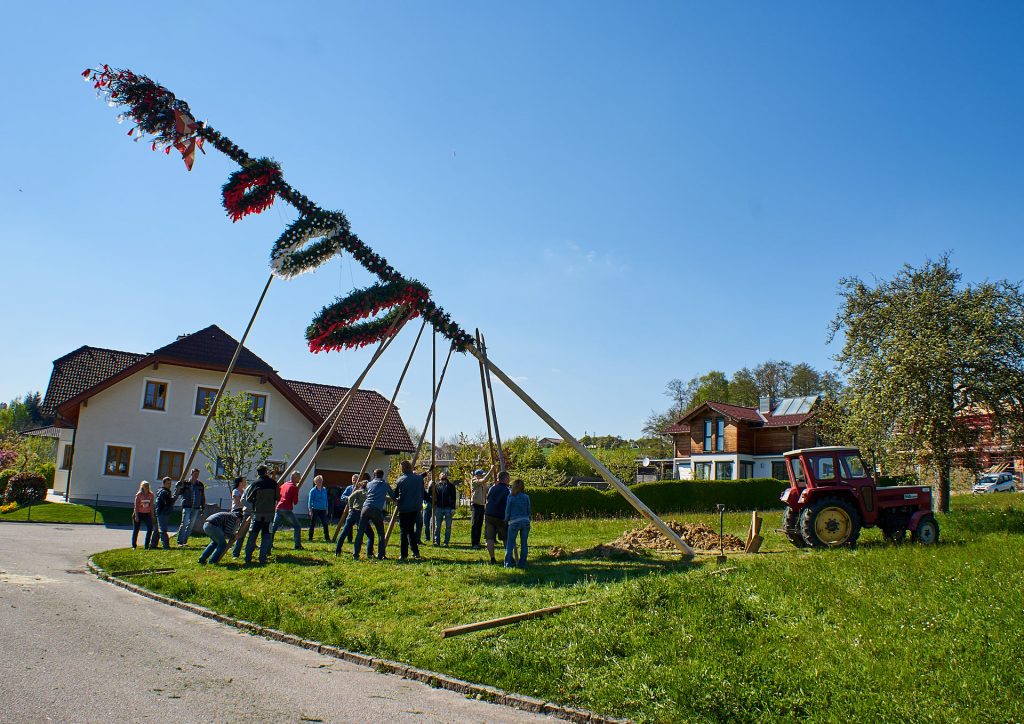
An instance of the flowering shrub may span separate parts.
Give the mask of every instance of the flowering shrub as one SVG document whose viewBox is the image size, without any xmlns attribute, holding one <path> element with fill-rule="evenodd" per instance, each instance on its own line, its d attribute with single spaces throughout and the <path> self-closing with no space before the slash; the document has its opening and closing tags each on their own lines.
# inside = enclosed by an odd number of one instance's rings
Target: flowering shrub
<svg viewBox="0 0 1024 724">
<path fill-rule="evenodd" d="M 9 503 L 14 502 L 22 504 L 28 504 L 45 500 L 47 487 L 46 479 L 39 474 L 27 472 L 17 474 L 10 478 L 4 496 L 4 502 Z"/>
<path fill-rule="evenodd" d="M 0 505 L 0 514 L 4 514 L 12 512 L 18 509 L 18 502 L 11 502 L 11 503 Z"/>
<path fill-rule="evenodd" d="M 18 456 L 16 450 L 0 449 L 0 469 L 8 468 L 15 464 Z"/>
</svg>

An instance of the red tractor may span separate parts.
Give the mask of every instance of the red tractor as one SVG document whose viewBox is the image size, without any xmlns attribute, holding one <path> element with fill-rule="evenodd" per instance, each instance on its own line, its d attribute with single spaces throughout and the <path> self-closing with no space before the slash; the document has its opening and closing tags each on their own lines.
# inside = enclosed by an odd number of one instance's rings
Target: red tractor
<svg viewBox="0 0 1024 724">
<path fill-rule="evenodd" d="M 904 540 L 908 531 L 915 542 L 932 545 L 939 540 L 939 526 L 932 512 L 932 489 L 927 486 L 879 487 L 868 471 L 856 447 L 818 447 L 785 452 L 790 487 L 780 496 L 786 507 L 783 518 L 783 531 L 796 547 L 826 547 L 855 544 L 863 527 L 879 527 L 886 538 L 898 543 Z"/>
</svg>

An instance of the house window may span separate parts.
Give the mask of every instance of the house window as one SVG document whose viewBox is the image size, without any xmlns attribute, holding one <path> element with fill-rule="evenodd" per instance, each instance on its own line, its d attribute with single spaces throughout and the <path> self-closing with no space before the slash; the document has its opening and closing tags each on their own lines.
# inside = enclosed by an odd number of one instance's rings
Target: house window
<svg viewBox="0 0 1024 724">
<path fill-rule="evenodd" d="M 724 418 L 716 418 L 716 451 L 724 451 L 725 447 L 725 427 Z"/>
<path fill-rule="evenodd" d="M 749 480 L 754 478 L 754 467 L 753 462 L 745 462 L 741 461 L 739 464 L 739 479 Z"/>
<path fill-rule="evenodd" d="M 160 451 L 158 461 L 158 466 L 157 477 L 161 480 L 165 477 L 169 477 L 176 481 L 181 479 L 184 465 L 184 453 L 180 452 L 166 451 Z"/>
<path fill-rule="evenodd" d="M 148 380 L 145 383 L 145 390 L 143 402 L 143 409 L 161 411 L 165 411 L 167 392 L 167 383 Z"/>
<path fill-rule="evenodd" d="M 206 416 L 214 401 L 217 395 L 217 388 L 198 387 L 196 397 L 194 414 L 200 416 Z"/>
<path fill-rule="evenodd" d="M 771 466 L 771 477 L 777 480 L 788 481 L 788 475 L 786 469 L 786 465 L 784 461 L 772 461 Z"/>
<path fill-rule="evenodd" d="M 250 403 L 250 410 L 252 414 L 258 422 L 265 422 L 266 416 L 267 395 L 250 393 L 248 395 Z"/>
<path fill-rule="evenodd" d="M 65 470 L 70 470 L 72 466 L 74 449 L 72 445 L 69 444 L 64 447 L 62 460 L 60 469 Z"/>
<path fill-rule="evenodd" d="M 127 447 L 108 445 L 106 451 L 105 474 L 110 476 L 129 477 L 130 473 L 131 448 Z"/>
<path fill-rule="evenodd" d="M 693 478 L 696 480 L 708 480 L 711 476 L 711 462 L 699 462 L 693 464 L 693 472 L 694 470 Z M 709 425 L 710 421 L 708 421 Z"/>
<path fill-rule="evenodd" d="M 733 480 L 733 475 L 734 465 L 732 461 L 726 462 L 720 462 L 715 462 L 715 480 Z"/>
<path fill-rule="evenodd" d="M 712 420 L 708 418 L 704 420 L 704 443 L 703 448 L 705 452 L 712 452 Z"/>
</svg>

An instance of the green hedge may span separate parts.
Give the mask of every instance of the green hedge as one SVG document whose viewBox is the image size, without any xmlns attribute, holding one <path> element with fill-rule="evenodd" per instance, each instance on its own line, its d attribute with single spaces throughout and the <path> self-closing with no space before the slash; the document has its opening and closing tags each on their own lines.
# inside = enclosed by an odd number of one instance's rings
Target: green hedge
<svg viewBox="0 0 1024 724">
<path fill-rule="evenodd" d="M 711 512 L 719 502 L 729 510 L 776 509 L 783 507 L 779 497 L 788 484 L 771 478 L 728 481 L 662 481 L 637 484 L 630 487 L 642 501 L 658 513 L 693 512 Z M 591 487 L 566 487 L 527 488 L 534 516 L 540 518 L 591 517 L 614 517 L 633 514 L 635 509 L 615 490 L 602 491 Z"/>
</svg>

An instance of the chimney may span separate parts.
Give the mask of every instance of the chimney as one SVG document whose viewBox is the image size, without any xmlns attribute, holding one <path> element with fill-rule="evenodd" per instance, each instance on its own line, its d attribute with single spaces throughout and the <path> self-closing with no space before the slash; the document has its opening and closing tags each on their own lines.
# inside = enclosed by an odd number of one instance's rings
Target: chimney
<svg viewBox="0 0 1024 724">
<path fill-rule="evenodd" d="M 773 396 L 771 395 L 762 395 L 759 399 L 759 403 L 758 412 L 763 415 L 767 416 L 770 415 L 775 406 Z"/>
</svg>

